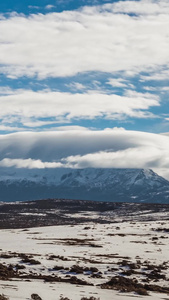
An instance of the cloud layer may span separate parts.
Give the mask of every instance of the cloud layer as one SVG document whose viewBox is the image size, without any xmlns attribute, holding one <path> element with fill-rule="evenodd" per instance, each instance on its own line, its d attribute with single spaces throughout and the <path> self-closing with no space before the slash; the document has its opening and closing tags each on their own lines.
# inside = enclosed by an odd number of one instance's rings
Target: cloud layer
<svg viewBox="0 0 169 300">
<path fill-rule="evenodd" d="M 17 126 L 14 124 L 19 123 L 27 127 L 37 127 L 55 124 L 59 122 L 69 122 L 74 119 L 93 119 L 97 117 L 109 119 L 122 119 L 126 117 L 145 118 L 152 116 L 148 111 L 150 107 L 159 105 L 158 98 L 157 96 L 146 93 L 145 94 L 133 92 L 126 93 L 126 96 L 121 96 L 114 94 L 105 94 L 95 91 L 82 94 L 78 93 L 74 94 L 48 91 L 44 91 L 34 92 L 30 90 L 15 90 L 12 95 L 11 90 L 10 90 L 9 94 L 1 95 L 0 98 L 0 104 L 1 108 L 0 112 L 1 126 Z"/>
<path fill-rule="evenodd" d="M 38 76 L 38 78 L 72 76 L 80 72 L 98 71 L 111 73 L 122 70 L 138 72 L 157 68 L 169 64 L 169 57 L 168 53 L 169 45 L 169 2 L 164 0 L 150 1 L 143 0 L 141 1 L 126 1 L 98 6 L 88 7 L 87 6 L 75 11 L 64 11 L 60 13 L 36 14 L 28 16 L 28 17 L 14 13 L 7 17 L 1 15 L 0 26 L 1 33 L 0 40 L 0 56 L 1 72 L 12 78 L 17 78 L 21 76 Z"/>
<path fill-rule="evenodd" d="M 31 132 L 18 133 L 0 136 L 0 167 L 9 167 L 13 166 L 19 168 L 56 168 L 60 167 L 81 168 L 91 167 L 104 168 L 151 168 L 168 178 L 169 178 L 169 159 L 168 155 L 169 143 L 169 137 L 165 135 L 152 134 L 143 132 L 129 131 L 117 128 L 100 131 L 80 130 L 81 129 L 70 131 L 46 132 L 33 133 Z"/>
<path fill-rule="evenodd" d="M 0 167 L 30 168 L 84 168 L 89 167 L 128 168 L 152 168 L 169 178 L 169 160 L 168 156 L 169 142 L 169 136 L 114 128 L 100 131 L 100 128 L 119 125 L 119 120 L 123 126 L 136 129 L 160 131 L 160 122 L 168 125 L 169 116 L 167 99 L 168 87 L 167 83 L 169 64 L 169 3 L 165 0 L 147 0 L 135 1 L 118 1 L 101 5 L 85 6 L 76 10 L 70 10 L 54 13 L 50 5 L 46 6 L 46 14 L 33 14 L 27 16 L 15 13 L 0 15 L 0 70 L 2 74 L 0 96 L 0 131 L 23 131 L 13 134 L 0 135 Z M 96 126 L 96 130 L 89 130 L 90 126 Z M 159 129 L 152 129 L 150 124 L 155 126 Z M 130 127 L 126 122 L 132 122 Z M 42 132 L 29 132 L 35 130 Z"/>
</svg>

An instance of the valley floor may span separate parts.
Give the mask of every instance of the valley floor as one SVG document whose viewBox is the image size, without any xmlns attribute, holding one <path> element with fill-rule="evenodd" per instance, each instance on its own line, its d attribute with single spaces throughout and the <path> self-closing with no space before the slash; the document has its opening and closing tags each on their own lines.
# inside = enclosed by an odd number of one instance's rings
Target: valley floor
<svg viewBox="0 0 169 300">
<path fill-rule="evenodd" d="M 81 219 L 81 224 L 67 224 L 52 226 L 32 227 L 0 229 L 0 295 L 4 295 L 7 299 L 14 300 L 22 299 L 23 300 L 61 300 L 79 300 L 83 299 L 98 300 L 114 300 L 151 299 L 155 300 L 160 299 L 169 299 L 169 254 L 168 250 L 169 238 L 169 217 L 168 210 L 161 209 L 152 214 L 149 209 L 133 213 L 131 208 L 131 213 L 126 216 L 126 212 L 115 215 L 115 210 L 102 212 L 102 222 L 95 222 L 98 217 L 98 212 L 94 211 L 88 212 L 89 219 L 85 220 L 85 216 L 84 212 L 74 211 L 74 218 Z"/>
</svg>

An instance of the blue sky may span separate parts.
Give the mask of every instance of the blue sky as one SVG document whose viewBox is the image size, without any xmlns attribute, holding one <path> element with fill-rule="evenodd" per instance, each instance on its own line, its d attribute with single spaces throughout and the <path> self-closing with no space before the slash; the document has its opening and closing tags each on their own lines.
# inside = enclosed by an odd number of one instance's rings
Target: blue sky
<svg viewBox="0 0 169 300">
<path fill-rule="evenodd" d="M 126 141 L 130 130 L 134 132 L 137 141 L 138 132 L 144 133 L 147 142 L 147 134 L 154 134 L 158 137 L 161 133 L 165 135 L 168 144 L 169 120 L 169 37 L 169 4 L 167 0 L 92 1 L 56 0 L 12 1 L 7 0 L 0 2 L 0 132 L 2 139 L 28 132 L 39 134 L 50 132 L 56 133 L 66 131 L 70 133 L 89 131 L 93 133 L 109 130 L 113 132 L 122 130 L 126 132 Z M 158 163 L 151 165 L 148 159 L 142 167 L 151 166 L 166 168 L 166 162 L 160 165 L 158 156 Z M 10 153 L 3 152 L 2 160 L 10 157 Z M 113 145 L 105 147 L 104 151 L 113 151 Z M 25 155 L 24 159 L 32 159 L 34 158 Z M 96 152 L 101 151 L 100 145 Z M 152 146 L 157 150 L 159 146 Z M 164 147 L 164 151 L 169 150 Z"/>
<path fill-rule="evenodd" d="M 46 13 L 46 10 L 54 12 L 61 12 L 64 10 L 72 10 L 77 9 L 85 5 L 90 5 L 90 6 L 103 4 L 107 3 L 111 3 L 118 2 L 118 0 L 109 1 L 107 0 L 75 0 L 77 1 L 71 0 L 58 0 L 60 1 L 53 0 L 49 1 L 47 0 L 17 1 L 9 0 L 7 0 L 0 3 L 0 11 L 3 13 L 7 13 L 15 11 L 18 13 L 23 13 L 27 15 L 31 13 Z"/>
<path fill-rule="evenodd" d="M 69 124 L 73 126 L 83 126 L 98 129 L 117 127 L 122 127 L 128 130 L 135 130 L 158 133 L 169 131 L 168 86 L 169 81 L 168 66 L 169 62 L 168 47 L 168 13 L 169 5 L 164 1 L 72 1 L 47 1 L 4 1 L 0 3 L 1 19 L 1 75 L 0 79 L 1 93 L 1 100 L 6 102 L 7 98 L 12 98 L 22 94 L 23 104 L 15 101 L 13 111 L 1 114 L 1 133 L 14 132 L 20 130 L 42 130 L 51 129 Z M 66 109 L 68 98 L 65 102 L 65 108 L 58 112 L 55 108 L 53 112 L 45 113 L 43 106 L 48 103 L 48 92 L 58 92 L 53 97 L 52 104 L 56 100 L 56 105 L 60 105 L 59 95 L 66 93 L 77 96 L 95 94 L 91 100 L 91 108 L 80 103 L 74 103 L 74 107 Z M 39 114 L 26 112 L 24 102 L 30 103 L 27 95 L 31 90 L 35 98 L 45 91 L 47 99 L 38 100 Z M 103 95 L 103 103 L 106 94 L 112 99 L 112 108 L 97 110 L 97 94 Z M 120 105 L 116 108 L 114 103 L 119 95 L 122 107 L 126 105 L 126 114 Z M 81 110 L 87 110 L 86 114 L 81 115 Z M 137 103 L 137 98 L 139 103 L 131 104 L 133 100 Z M 27 118 L 27 122 L 22 121 Z"/>
</svg>

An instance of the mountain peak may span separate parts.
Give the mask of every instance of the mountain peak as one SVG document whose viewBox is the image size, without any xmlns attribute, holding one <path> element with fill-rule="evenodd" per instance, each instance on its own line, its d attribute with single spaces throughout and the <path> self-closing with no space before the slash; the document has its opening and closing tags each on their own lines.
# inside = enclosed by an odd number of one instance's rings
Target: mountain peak
<svg viewBox="0 0 169 300">
<path fill-rule="evenodd" d="M 1 169 L 0 186 L 0 201 L 32 200 L 50 198 L 60 198 L 92 200 L 123 202 L 146 202 L 169 203 L 169 182 L 156 174 L 152 169 L 115 169 L 109 168 L 105 169 L 101 168 L 71 169 L 19 169 L 6 168 Z"/>
</svg>

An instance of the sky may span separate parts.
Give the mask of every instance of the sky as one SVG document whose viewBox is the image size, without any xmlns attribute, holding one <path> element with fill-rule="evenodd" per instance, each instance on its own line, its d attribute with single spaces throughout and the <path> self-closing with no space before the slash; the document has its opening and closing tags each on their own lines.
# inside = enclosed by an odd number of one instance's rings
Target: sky
<svg viewBox="0 0 169 300">
<path fill-rule="evenodd" d="M 7 0 L 0 2 L 0 166 L 22 168 L 55 168 L 60 167 L 83 168 L 87 167 L 130 168 L 151 168 L 164 177 L 169 179 L 169 39 L 169 2 L 165 0 L 132 0 L 128 1 L 88 0 L 46 0 L 18 1 Z"/>
</svg>

